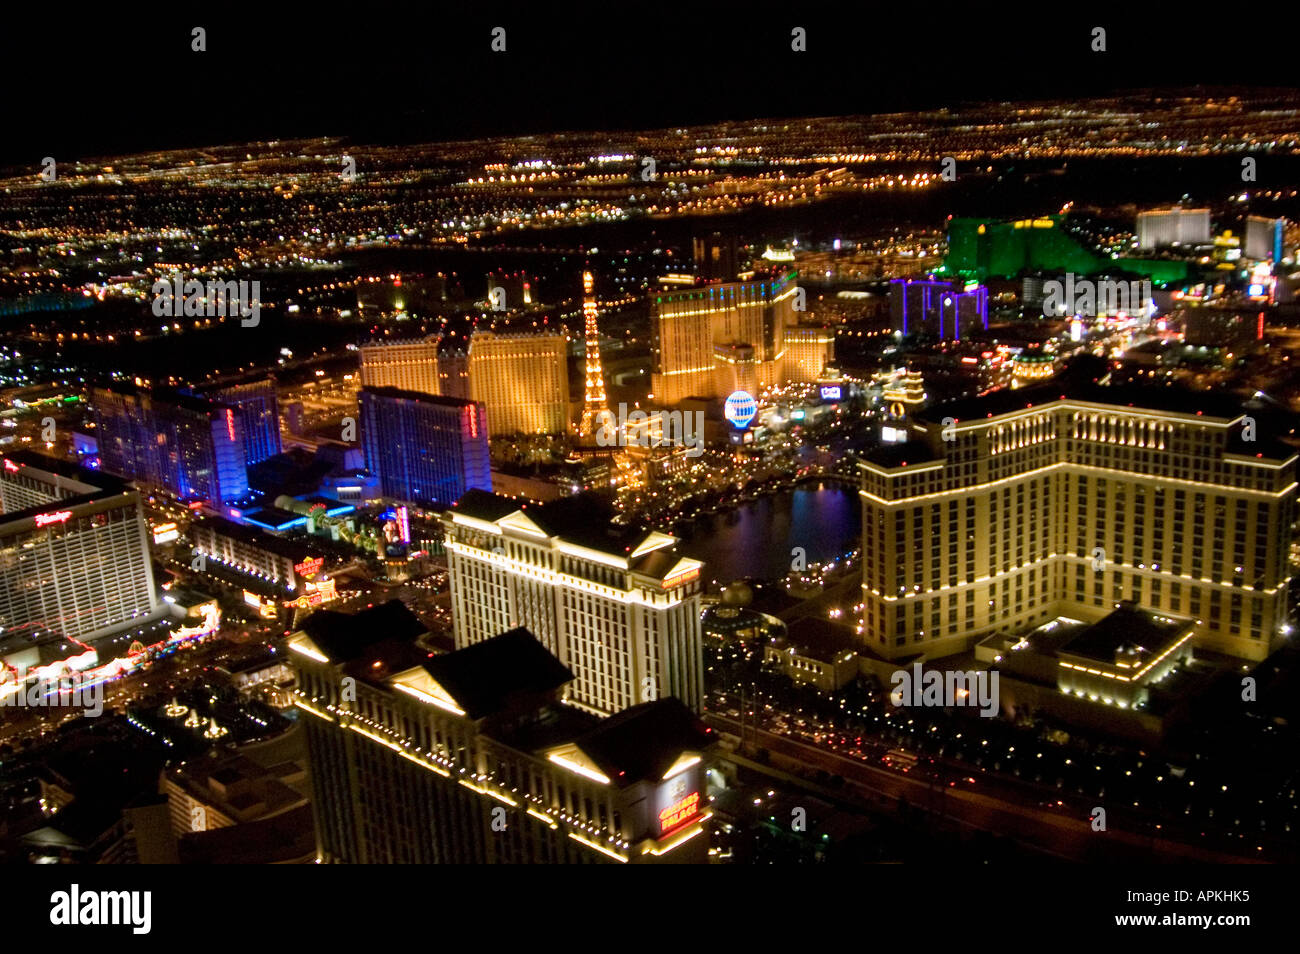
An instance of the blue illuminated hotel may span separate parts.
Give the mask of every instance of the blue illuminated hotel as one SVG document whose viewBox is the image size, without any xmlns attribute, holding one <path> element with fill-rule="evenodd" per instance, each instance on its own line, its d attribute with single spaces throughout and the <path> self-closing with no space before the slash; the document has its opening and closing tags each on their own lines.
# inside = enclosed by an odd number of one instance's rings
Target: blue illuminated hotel
<svg viewBox="0 0 1300 954">
<path fill-rule="evenodd" d="M 100 464 L 102 470 L 163 489 L 181 499 L 200 499 L 212 502 L 233 502 L 248 495 L 241 417 L 234 407 L 224 403 L 173 392 L 153 392 L 128 386 L 113 385 L 107 388 L 93 388 L 92 405 L 96 426 Z"/>
<path fill-rule="evenodd" d="M 379 477 L 382 496 L 393 500 L 450 505 L 469 489 L 491 490 L 490 463 L 486 411 L 482 403 L 390 388 L 363 388 L 359 394 L 361 434 L 367 468 Z"/>
<path fill-rule="evenodd" d="M 242 424 L 245 463 L 249 465 L 261 462 L 282 452 L 277 395 L 274 379 L 269 378 L 222 386 L 208 392 L 208 396 L 234 408 Z"/>
</svg>

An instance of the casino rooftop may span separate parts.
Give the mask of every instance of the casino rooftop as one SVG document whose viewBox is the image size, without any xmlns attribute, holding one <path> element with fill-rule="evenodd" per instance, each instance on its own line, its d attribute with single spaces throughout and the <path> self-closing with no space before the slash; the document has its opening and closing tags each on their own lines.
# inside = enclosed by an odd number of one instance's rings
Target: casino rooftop
<svg viewBox="0 0 1300 954">
<path fill-rule="evenodd" d="M 517 628 L 451 653 L 435 654 L 424 645 L 425 626 L 398 600 L 354 614 L 318 610 L 288 642 L 299 677 L 294 699 L 305 715 L 319 812 L 331 821 L 320 826 L 322 860 L 364 862 L 389 858 L 474 861 L 495 860 L 498 852 L 516 852 L 534 859 L 636 862 L 700 860 L 707 856 L 707 805 L 702 802 L 702 760 L 716 740 L 683 703 L 668 697 L 602 717 L 567 704 L 566 696 L 574 675 L 525 628 Z M 439 825 L 409 827 L 411 814 L 392 810 L 414 798 L 434 813 L 487 815 L 496 806 L 508 806 L 507 839 L 494 837 L 492 830 L 440 835 Z M 356 803 L 337 774 L 320 770 L 333 765 L 371 793 L 364 804 Z M 358 825 L 370 832 L 364 846 L 337 833 Z"/>
<path fill-rule="evenodd" d="M 14 478 L 24 478 L 31 486 L 29 496 L 48 496 L 48 502 L 31 504 L 20 509 L 13 504 L 26 501 L 11 493 L 0 494 L 0 511 L 5 522 L 23 520 L 53 509 L 66 509 L 130 492 L 130 487 L 126 481 L 115 476 L 79 466 L 73 463 L 23 450 L 15 450 L 3 454 L 5 471 Z"/>
</svg>

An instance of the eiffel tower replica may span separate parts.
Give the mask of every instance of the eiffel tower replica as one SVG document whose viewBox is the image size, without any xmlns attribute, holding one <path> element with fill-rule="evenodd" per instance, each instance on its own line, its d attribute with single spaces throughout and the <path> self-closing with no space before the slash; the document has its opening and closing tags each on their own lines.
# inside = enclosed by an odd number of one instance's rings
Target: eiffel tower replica
<svg viewBox="0 0 1300 954">
<path fill-rule="evenodd" d="M 580 442 L 585 445 L 595 445 L 597 432 L 600 428 L 603 416 L 609 413 L 599 350 L 599 339 L 597 307 L 594 291 L 593 274 L 589 271 L 583 271 L 583 310 L 585 326 L 586 358 L 585 401 L 578 432 Z"/>
</svg>

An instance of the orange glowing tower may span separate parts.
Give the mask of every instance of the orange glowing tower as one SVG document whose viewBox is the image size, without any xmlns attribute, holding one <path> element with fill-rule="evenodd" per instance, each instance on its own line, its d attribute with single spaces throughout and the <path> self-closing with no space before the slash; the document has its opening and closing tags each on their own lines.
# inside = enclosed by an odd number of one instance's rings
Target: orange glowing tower
<svg viewBox="0 0 1300 954">
<path fill-rule="evenodd" d="M 583 271 L 583 310 L 585 325 L 586 353 L 586 374 L 584 407 L 578 434 L 584 437 L 592 436 L 608 409 L 599 350 L 599 338 L 597 312 L 592 272 Z"/>
</svg>

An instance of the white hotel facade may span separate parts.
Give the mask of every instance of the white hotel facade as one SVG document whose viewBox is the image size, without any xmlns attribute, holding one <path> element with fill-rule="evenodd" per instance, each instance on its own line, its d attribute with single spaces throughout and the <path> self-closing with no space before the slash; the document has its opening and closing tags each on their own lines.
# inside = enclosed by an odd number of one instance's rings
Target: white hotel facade
<svg viewBox="0 0 1300 954">
<path fill-rule="evenodd" d="M 580 512 L 581 500 L 569 499 L 535 507 L 483 491 L 470 491 L 442 516 L 450 577 L 455 646 L 460 650 L 522 625 L 575 674 L 568 701 L 593 713 L 607 715 L 643 702 L 671 695 L 698 713 L 703 699 L 700 586 L 701 562 L 676 554 L 677 538 L 652 531 L 611 532 Z"/>
<path fill-rule="evenodd" d="M 61 638 L 93 639 L 157 615 L 160 608 L 155 588 L 140 495 L 123 480 L 112 475 L 86 470 L 70 463 L 21 450 L 5 454 L 0 472 L 0 634 L 30 649 L 32 634 L 51 633 Z"/>
</svg>

